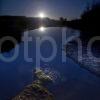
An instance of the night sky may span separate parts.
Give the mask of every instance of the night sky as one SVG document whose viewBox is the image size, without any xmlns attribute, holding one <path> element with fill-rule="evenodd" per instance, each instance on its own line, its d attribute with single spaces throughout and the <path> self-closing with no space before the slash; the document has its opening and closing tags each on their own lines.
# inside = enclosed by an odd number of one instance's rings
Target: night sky
<svg viewBox="0 0 100 100">
<path fill-rule="evenodd" d="M 28 16 L 32 16 L 30 17 L 38 16 L 36 15 L 40 12 L 42 12 L 46 13 L 46 16 L 52 18 L 57 18 L 62 17 L 60 16 L 67 17 L 69 19 L 78 18 L 82 12 L 83 12 L 87 5 L 88 4 L 92 4 L 94 2 L 99 2 L 100 0 L 0 0 L 0 15 L 15 15 Z"/>
</svg>

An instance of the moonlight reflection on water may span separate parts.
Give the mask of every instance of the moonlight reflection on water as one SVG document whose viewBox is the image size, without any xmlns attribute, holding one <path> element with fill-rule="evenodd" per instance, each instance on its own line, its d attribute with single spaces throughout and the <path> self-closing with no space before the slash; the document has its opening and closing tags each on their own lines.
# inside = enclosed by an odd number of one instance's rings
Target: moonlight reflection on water
<svg viewBox="0 0 100 100">
<path fill-rule="evenodd" d="M 47 29 L 43 26 L 42 25 L 39 29 L 40 32 L 45 32 L 45 29 Z"/>
</svg>

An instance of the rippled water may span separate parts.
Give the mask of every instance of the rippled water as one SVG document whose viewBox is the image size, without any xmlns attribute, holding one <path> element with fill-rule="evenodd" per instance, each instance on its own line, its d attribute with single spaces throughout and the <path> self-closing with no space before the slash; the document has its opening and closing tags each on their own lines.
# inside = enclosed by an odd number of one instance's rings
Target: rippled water
<svg viewBox="0 0 100 100">
<path fill-rule="evenodd" d="M 33 58 L 33 61 L 31 62 L 26 62 L 24 59 L 24 54 L 23 49 L 24 51 L 24 46 L 23 42 L 19 44 L 20 52 L 18 57 L 17 58 L 17 59 L 10 63 L 6 63 L 0 60 L 0 100 L 8 100 L 12 97 L 14 96 L 21 91 L 24 87 L 25 86 L 31 83 L 34 79 L 34 75 L 33 70 L 37 67 L 36 64 L 36 38 L 39 37 L 40 37 L 40 39 L 45 36 L 49 36 L 53 38 L 56 41 L 57 45 L 57 54 L 53 60 L 49 62 L 46 63 L 46 62 L 41 61 L 41 69 L 45 71 L 45 73 L 47 73 L 53 78 L 54 82 L 54 83 L 49 85 L 48 88 L 54 95 L 56 100 L 98 100 L 99 97 L 100 99 L 100 78 L 96 76 L 80 66 L 81 65 L 75 62 L 74 61 L 77 56 L 75 49 L 72 45 L 74 44 L 68 45 L 71 46 L 71 49 L 68 49 L 67 56 L 69 52 L 70 59 L 69 57 L 66 58 L 66 62 L 62 63 L 62 49 L 63 51 L 62 44 L 62 28 L 48 28 L 44 31 L 36 30 L 30 31 L 29 30 L 28 35 L 32 37 L 32 42 L 30 42 L 29 47 L 29 57 Z M 48 42 L 44 42 L 41 47 L 41 52 L 44 57 L 49 57 L 52 51 L 52 47 L 50 43 Z M 76 33 L 77 35 L 77 37 L 80 33 L 77 31 L 73 31 L 70 29 L 68 29 L 66 37 L 71 36 L 73 36 L 73 38 Z M 4 54 L 6 56 L 10 56 L 12 55 L 14 50 L 11 50 L 11 51 Z M 74 60 L 71 59 L 73 56 Z M 85 59 L 84 65 L 86 62 L 87 63 Z M 86 66 L 85 67 L 88 65 L 86 63 Z"/>
</svg>

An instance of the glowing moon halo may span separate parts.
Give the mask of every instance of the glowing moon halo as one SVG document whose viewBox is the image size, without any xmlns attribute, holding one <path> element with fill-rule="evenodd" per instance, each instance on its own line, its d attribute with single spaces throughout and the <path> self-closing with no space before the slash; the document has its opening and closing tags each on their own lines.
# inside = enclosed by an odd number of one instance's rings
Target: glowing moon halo
<svg viewBox="0 0 100 100">
<path fill-rule="evenodd" d="M 42 12 L 40 12 L 38 16 L 41 18 L 45 18 L 46 17 L 44 13 Z"/>
</svg>

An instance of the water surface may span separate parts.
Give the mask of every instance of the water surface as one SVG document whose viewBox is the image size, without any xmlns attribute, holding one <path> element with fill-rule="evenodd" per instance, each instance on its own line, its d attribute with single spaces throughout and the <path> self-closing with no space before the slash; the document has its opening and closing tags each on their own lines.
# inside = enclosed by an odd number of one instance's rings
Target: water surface
<svg viewBox="0 0 100 100">
<path fill-rule="evenodd" d="M 56 41 L 57 45 L 57 54 L 55 58 L 51 61 L 46 63 L 46 62 L 41 61 L 41 68 L 47 72 L 50 72 L 51 75 L 55 81 L 52 85 L 51 83 L 49 87 L 48 85 L 49 90 L 54 94 L 55 98 L 55 100 L 98 100 L 99 97 L 100 99 L 100 78 L 96 76 L 90 72 L 85 69 L 80 67 L 80 65 L 73 60 L 68 57 L 66 58 L 66 62 L 64 63 L 62 63 L 62 49 L 63 51 L 62 44 L 62 28 L 58 28 L 60 27 L 56 28 L 48 28 L 44 31 L 37 30 L 29 31 L 28 30 L 28 35 L 32 37 L 32 42 L 29 43 L 29 57 L 30 57 L 34 60 L 31 62 L 26 62 L 24 58 L 24 51 L 23 53 L 24 48 L 24 44 L 23 42 L 19 44 L 18 43 L 20 50 L 18 57 L 14 61 L 10 63 L 6 63 L 0 60 L 0 100 L 9 100 L 14 96 L 20 92 L 25 86 L 31 83 L 34 79 L 34 75 L 33 71 L 36 67 L 36 38 L 39 37 L 42 39 L 42 37 L 46 36 L 50 36 L 51 37 Z M 51 42 L 45 41 L 41 46 L 41 50 L 42 56 L 47 57 L 52 53 L 52 45 L 49 43 Z M 69 29 L 69 34 L 67 30 L 67 37 L 70 36 L 72 36 L 76 34 L 79 35 L 79 32 L 77 31 L 73 31 Z M 13 54 L 14 50 L 14 49 L 9 52 L 2 54 L 6 56 L 10 56 Z"/>
</svg>

